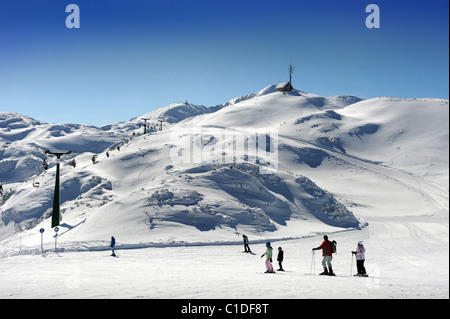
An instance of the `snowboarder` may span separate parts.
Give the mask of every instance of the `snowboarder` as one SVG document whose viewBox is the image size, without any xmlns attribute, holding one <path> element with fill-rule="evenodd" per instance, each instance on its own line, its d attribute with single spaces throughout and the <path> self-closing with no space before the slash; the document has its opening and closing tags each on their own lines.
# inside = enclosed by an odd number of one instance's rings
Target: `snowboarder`
<svg viewBox="0 0 450 319">
<path fill-rule="evenodd" d="M 283 266 L 282 268 L 282 264 L 284 257 L 284 250 L 283 252 L 282 247 L 278 247 L 278 251 L 277 260 L 279 265 L 279 269 L 276 271 L 284 271 Z"/>
<path fill-rule="evenodd" d="M 356 255 L 357 273 L 355 276 L 367 276 L 366 271 L 364 266 L 365 258 L 365 248 L 363 244 L 363 241 L 359 241 L 357 245 L 356 251 L 352 251 L 352 254 Z"/>
<path fill-rule="evenodd" d="M 251 253 L 251 251 L 249 247 L 249 243 L 248 238 L 247 236 L 243 234 L 243 236 L 244 248 L 245 252 Z"/>
<path fill-rule="evenodd" d="M 335 276 L 334 272 L 333 271 L 331 262 L 332 258 L 331 243 L 328 239 L 328 235 L 324 235 L 323 239 L 324 239 L 323 243 L 318 247 L 312 249 L 313 251 L 322 249 L 322 254 L 323 258 L 322 263 L 324 270 L 320 275 L 326 275 Z M 328 265 L 328 270 L 327 268 Z"/>
<path fill-rule="evenodd" d="M 271 261 L 272 263 L 272 252 L 273 248 L 271 246 L 270 242 L 267 242 L 266 245 L 267 248 L 265 253 L 263 254 L 262 254 L 261 258 L 265 256 L 266 256 L 266 262 L 265 260 L 266 269 L 267 269 L 265 273 L 275 273 Z"/>
<path fill-rule="evenodd" d="M 111 246 L 112 252 L 111 256 L 114 256 L 115 258 L 116 255 L 114 250 L 115 246 L 115 239 L 113 235 L 111 238 L 110 248 Z"/>
</svg>

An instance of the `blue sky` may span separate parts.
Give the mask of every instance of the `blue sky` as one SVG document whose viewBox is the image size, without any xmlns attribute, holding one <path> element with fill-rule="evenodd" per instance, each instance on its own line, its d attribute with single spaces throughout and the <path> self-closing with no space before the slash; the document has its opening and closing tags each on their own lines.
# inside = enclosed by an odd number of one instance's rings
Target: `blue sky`
<svg viewBox="0 0 450 319">
<path fill-rule="evenodd" d="M 292 63 L 295 67 L 293 82 L 295 88 L 325 96 L 345 94 L 369 98 L 380 96 L 449 98 L 449 0 L 286 0 L 282 1 L 248 0 L 0 0 L 0 110 L 21 113 L 46 122 L 92 124 L 97 126 L 125 121 L 171 103 L 187 101 L 208 106 L 224 103 L 232 98 L 255 92 L 269 85 L 288 80 L 287 67 Z M 80 7 L 80 29 L 67 29 L 65 7 L 72 2 Z M 368 29 L 365 24 L 367 5 L 373 3 L 380 7 L 380 29 Z"/>
</svg>

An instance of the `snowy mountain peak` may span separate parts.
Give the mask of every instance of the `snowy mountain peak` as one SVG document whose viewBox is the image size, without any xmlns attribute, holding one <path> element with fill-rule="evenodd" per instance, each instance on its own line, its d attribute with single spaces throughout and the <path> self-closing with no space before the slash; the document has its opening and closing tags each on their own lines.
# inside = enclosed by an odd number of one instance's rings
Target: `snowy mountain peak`
<svg viewBox="0 0 450 319">
<path fill-rule="evenodd" d="M 156 123 L 160 119 L 164 120 L 164 122 L 171 124 L 179 122 L 187 118 L 195 116 L 202 114 L 211 112 L 210 109 L 202 105 L 196 105 L 187 102 L 183 103 L 173 103 L 168 106 L 162 107 L 157 109 L 133 120 L 137 120 L 142 121 L 142 117 L 151 120 Z"/>
</svg>

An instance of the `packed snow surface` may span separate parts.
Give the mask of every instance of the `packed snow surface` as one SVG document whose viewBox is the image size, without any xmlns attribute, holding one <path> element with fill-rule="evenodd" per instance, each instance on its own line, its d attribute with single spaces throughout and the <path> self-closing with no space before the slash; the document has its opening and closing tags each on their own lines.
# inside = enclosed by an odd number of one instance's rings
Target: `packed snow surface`
<svg viewBox="0 0 450 319">
<path fill-rule="evenodd" d="M 0 298 L 438 298 L 449 298 L 448 165 L 448 100 L 380 98 L 365 100 L 351 96 L 322 97 L 296 90 L 282 93 L 270 87 L 210 108 L 186 103 L 173 104 L 128 121 L 99 128 L 75 124 L 48 124 L 16 113 L 0 112 L 0 178 L 3 188 L 0 205 Z M 73 154 L 61 158 L 61 206 L 62 218 L 57 237 L 50 226 L 55 178 L 55 159 L 44 154 L 45 149 L 74 150 Z M 333 258 L 333 268 L 338 277 L 317 276 L 321 271 L 321 252 L 311 250 L 321 244 L 323 233 L 338 242 L 338 252 Z M 265 275 L 263 254 L 268 240 L 274 248 L 273 266 L 278 269 L 276 260 L 277 248 L 281 246 L 285 252 L 284 271 Z M 367 278 L 354 277 L 356 266 L 351 253 L 361 239 L 366 247 Z M 242 233 L 248 236 L 253 254 L 242 253 Z M 110 256 L 109 240 L 112 235 L 116 237 L 116 258 Z M 150 119 L 147 134 L 143 135 L 142 118 Z M 50 163 L 47 171 L 40 166 L 45 158 Z M 76 160 L 75 169 L 68 164 Z"/>
</svg>

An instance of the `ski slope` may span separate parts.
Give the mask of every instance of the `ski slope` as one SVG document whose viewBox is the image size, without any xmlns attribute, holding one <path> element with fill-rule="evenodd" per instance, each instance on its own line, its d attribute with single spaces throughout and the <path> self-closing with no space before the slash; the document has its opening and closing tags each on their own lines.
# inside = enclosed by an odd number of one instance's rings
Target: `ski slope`
<svg viewBox="0 0 450 319">
<path fill-rule="evenodd" d="M 67 165 L 72 158 L 63 159 L 61 174 L 61 203 L 62 219 L 55 252 L 55 239 L 50 220 L 55 174 L 54 163 L 50 158 L 50 169 L 37 175 L 22 176 L 23 182 L 11 177 L 11 170 L 0 171 L 3 180 L 10 178 L 8 197 L 0 207 L 0 272 L 0 295 L 4 298 L 329 298 L 448 298 L 448 131 L 448 100 L 381 98 L 365 100 L 350 96 L 323 97 L 296 90 L 282 94 L 270 86 L 260 91 L 210 108 L 177 103 L 146 114 L 146 118 L 166 118 L 163 131 L 152 130 L 146 135 L 139 134 L 139 118 L 93 131 L 108 138 L 102 151 L 78 149 L 75 169 Z M 54 147 L 69 149 L 80 139 L 90 140 L 91 134 L 81 133 L 74 127 L 57 138 L 47 124 L 22 117 L 27 124 L 11 126 L 13 116 L 9 113 L 1 128 L 0 141 L 5 146 L 0 163 L 19 161 L 18 145 L 33 134 L 46 137 L 33 145 L 34 150 Z M 338 242 L 338 254 L 332 259 L 337 278 L 316 276 L 321 270 L 321 255 L 312 256 L 311 248 L 319 246 L 325 233 Z M 269 239 L 275 249 L 281 245 L 285 252 L 284 273 L 264 274 L 264 261 L 260 257 Z M 356 269 L 351 254 L 359 240 L 365 240 L 367 278 L 353 278 Z M 116 237 L 118 258 L 109 257 L 108 245 L 111 235 Z M 254 255 L 242 253 L 242 234 L 248 235 Z M 100 135 L 92 134 L 93 140 L 85 145 L 93 145 Z M 41 228 L 45 229 L 41 252 Z M 33 187 L 32 181 L 39 181 L 40 187 Z M 94 165 L 91 160 L 94 154 L 97 159 Z M 30 156 L 43 156 L 35 151 Z"/>
<path fill-rule="evenodd" d="M 272 241 L 274 249 L 281 246 L 285 252 L 284 271 L 265 275 L 264 261 L 260 256 L 265 250 L 265 243 L 249 244 L 255 255 L 244 253 L 242 245 L 212 245 L 204 244 L 181 246 L 172 245 L 132 249 L 116 249 L 118 258 L 111 257 L 108 250 L 53 251 L 51 242 L 47 242 L 44 256 L 36 251 L 13 255 L 3 256 L 0 268 L 2 275 L 1 279 L 0 298 L 148 298 L 229 299 L 240 298 L 271 299 L 336 298 L 393 299 L 414 298 L 421 299 L 448 298 L 448 226 L 440 224 L 438 220 L 425 222 L 421 219 L 372 221 L 364 230 L 332 234 L 332 238 L 338 241 L 338 254 L 333 257 L 333 268 L 338 277 L 319 276 L 321 257 L 319 252 L 315 251 L 315 269 L 311 272 L 312 256 L 311 247 L 317 247 L 321 241 L 320 236 L 301 239 Z M 363 238 L 366 249 L 366 267 L 369 277 L 364 278 L 349 276 L 356 273 L 350 251 L 356 248 L 356 243 Z M 275 260 L 273 266 L 278 269 Z"/>
</svg>

